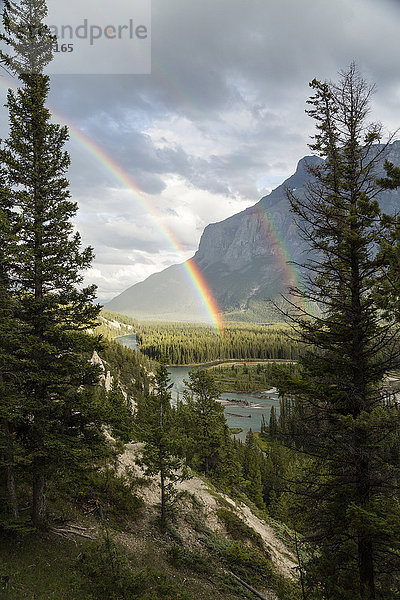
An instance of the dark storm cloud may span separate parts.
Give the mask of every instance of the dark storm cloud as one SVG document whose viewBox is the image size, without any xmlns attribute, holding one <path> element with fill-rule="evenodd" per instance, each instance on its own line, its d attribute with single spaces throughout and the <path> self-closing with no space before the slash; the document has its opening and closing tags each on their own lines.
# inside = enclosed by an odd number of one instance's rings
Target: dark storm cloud
<svg viewBox="0 0 400 600">
<path fill-rule="evenodd" d="M 219 0 L 192 2 L 180 0 L 153 0 L 152 33 L 153 70 L 149 76 L 53 76 L 50 106 L 97 144 L 137 183 L 163 221 L 186 247 L 195 249 L 201 229 L 209 222 L 223 218 L 257 201 L 264 192 L 263 181 L 279 182 L 294 171 L 298 159 L 310 152 L 307 146 L 314 125 L 305 112 L 310 79 L 335 79 L 338 71 L 355 59 L 366 78 L 378 84 L 372 117 L 380 119 L 392 130 L 400 125 L 399 36 L 400 10 L 398 1 L 384 0 Z M 97 264 L 116 265 L 114 272 L 102 266 L 94 279 L 108 292 L 124 286 L 131 276 L 131 284 L 167 263 L 181 258 L 168 249 L 168 243 L 135 195 L 129 195 L 115 176 L 73 140 L 70 145 L 72 161 L 70 176 L 73 193 L 81 205 L 78 225 L 87 241 L 97 248 Z M 0 126 L 6 128 L 1 117 Z"/>
<path fill-rule="evenodd" d="M 224 172 L 208 162 L 191 160 L 180 147 L 157 151 L 142 131 L 148 124 L 169 114 L 184 116 L 198 123 L 212 136 L 213 123 L 223 119 L 224 112 L 233 108 L 248 109 L 259 122 L 259 131 L 249 133 L 245 130 L 235 132 L 234 123 L 226 123 L 240 154 L 249 153 L 241 171 L 242 180 L 249 176 L 249 166 L 260 170 L 260 146 L 278 145 L 289 135 L 280 124 L 273 123 L 276 117 L 267 107 L 280 106 L 297 114 L 297 120 L 305 123 L 304 110 L 308 82 L 313 76 L 334 77 L 337 70 L 355 59 L 370 72 L 382 93 L 393 88 L 394 69 L 388 58 L 398 54 L 398 37 L 388 35 L 392 3 L 381 2 L 379 6 L 366 1 L 337 0 L 333 3 L 326 0 L 281 0 L 277 2 L 228 0 L 206 0 L 200 3 L 185 3 L 180 0 L 171 0 L 167 3 L 155 0 L 153 4 L 153 75 L 147 76 L 53 78 L 53 100 L 67 116 L 85 125 L 89 134 L 99 141 L 139 182 L 147 193 L 160 194 L 164 188 L 162 176 L 167 173 L 177 173 L 203 189 L 229 194 L 232 186 L 230 179 L 238 168 L 234 151 L 230 162 L 227 152 L 223 159 Z M 305 138 L 296 140 L 295 148 L 305 148 Z M 374 44 L 369 33 L 372 17 L 374 21 Z M 249 147 L 243 144 L 247 136 Z"/>
</svg>

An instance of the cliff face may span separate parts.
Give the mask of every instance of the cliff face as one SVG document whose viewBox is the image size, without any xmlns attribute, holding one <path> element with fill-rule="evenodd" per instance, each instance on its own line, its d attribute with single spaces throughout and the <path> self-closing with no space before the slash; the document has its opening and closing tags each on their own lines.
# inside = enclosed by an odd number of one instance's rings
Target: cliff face
<svg viewBox="0 0 400 600">
<path fill-rule="evenodd" d="M 307 164 L 314 164 L 322 161 L 315 157 L 305 157 L 298 164 L 296 173 L 268 195 L 264 197 L 254 206 L 221 222 L 207 226 L 203 233 L 195 259 L 197 263 L 202 269 L 221 261 L 232 271 L 241 269 L 255 259 L 269 257 L 276 253 L 278 245 L 290 246 L 290 250 L 294 251 L 298 248 L 299 240 L 297 229 L 294 225 L 285 189 L 295 189 L 297 194 L 302 195 L 308 176 L 306 168 Z"/>
<path fill-rule="evenodd" d="M 292 216 L 286 193 L 287 189 L 295 190 L 296 195 L 303 196 L 310 177 L 306 166 L 320 163 L 321 159 L 311 156 L 300 159 L 294 175 L 252 207 L 221 222 L 212 224 L 206 227 L 201 238 L 198 250 L 192 260 L 196 263 L 212 291 L 221 309 L 237 318 L 261 319 L 269 317 L 267 299 L 277 299 L 290 281 L 290 269 L 286 261 L 304 262 L 306 249 Z M 131 287 L 109 303 L 106 308 L 143 318 L 155 318 L 177 320 L 202 320 L 205 316 L 204 308 L 188 277 L 183 265 L 175 265 Z M 391 213 L 400 210 L 400 190 L 384 192 L 380 197 L 382 211 Z M 400 142 L 395 142 L 389 148 L 385 157 L 395 164 L 400 165 Z M 376 176 L 384 175 L 383 165 Z"/>
</svg>

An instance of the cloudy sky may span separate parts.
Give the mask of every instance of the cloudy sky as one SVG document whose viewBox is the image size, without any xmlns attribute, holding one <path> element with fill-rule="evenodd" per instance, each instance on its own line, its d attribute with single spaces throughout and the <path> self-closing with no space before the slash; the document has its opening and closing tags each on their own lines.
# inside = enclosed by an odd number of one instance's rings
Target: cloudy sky
<svg viewBox="0 0 400 600">
<path fill-rule="evenodd" d="M 69 176 L 73 196 L 79 204 L 78 227 L 86 244 L 94 246 L 97 258 L 86 279 L 98 285 L 100 300 L 106 300 L 153 273 L 193 255 L 204 227 L 209 223 L 221 220 L 248 207 L 279 184 L 294 171 L 298 160 L 309 152 L 307 145 L 314 123 L 304 113 L 309 92 L 308 82 L 314 78 L 335 80 L 338 70 L 355 60 L 366 78 L 377 85 L 371 118 L 382 121 L 391 132 L 400 126 L 400 0 L 173 0 L 152 0 L 152 73 L 147 75 L 59 75 L 52 77 L 52 88 L 49 104 L 60 120 L 71 124 L 86 137 L 86 145 L 73 136 L 69 145 L 72 162 Z M 119 178 L 88 150 L 87 142 L 95 144 L 119 168 Z M 111 6 L 113 22 L 118 22 L 118 3 L 103 1 L 105 13 Z M 121 181 L 121 174 L 132 181 L 142 196 L 128 189 Z M 0 116 L 0 135 L 6 135 L 7 117 L 4 109 Z M 127 44 L 119 44 L 120 63 L 126 63 Z M 178 241 L 181 251 L 169 241 L 166 230 Z M 82 0 L 69 0 L 68 6 L 82 6 Z M 4 102 L 6 88 L 2 85 L 0 92 Z M 135 6 L 130 0 L 119 0 L 127 5 Z"/>
</svg>

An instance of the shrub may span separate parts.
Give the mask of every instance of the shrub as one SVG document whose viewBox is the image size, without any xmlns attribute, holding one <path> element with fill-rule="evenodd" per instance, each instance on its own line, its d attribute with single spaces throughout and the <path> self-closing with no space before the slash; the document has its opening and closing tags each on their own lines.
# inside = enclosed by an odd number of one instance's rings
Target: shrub
<svg viewBox="0 0 400 600">
<path fill-rule="evenodd" d="M 185 548 L 175 545 L 169 549 L 169 559 L 172 565 L 178 567 L 186 567 L 198 573 L 210 573 L 210 562 L 208 557 L 200 553 L 193 552 Z"/>
<path fill-rule="evenodd" d="M 86 600 L 94 600 L 98 598 L 102 598 L 102 600 L 126 600 L 131 599 L 134 592 L 136 591 L 134 586 L 133 573 L 129 567 L 127 557 L 114 543 L 108 536 L 95 544 L 79 557 L 77 565 L 78 582 L 77 586 L 82 597 Z"/>
<path fill-rule="evenodd" d="M 135 490 L 138 484 L 133 477 L 128 474 L 120 475 L 113 469 L 108 468 L 103 470 L 89 472 L 76 493 L 77 501 L 84 504 L 92 510 L 99 512 L 102 517 L 104 512 L 107 516 L 118 518 L 125 517 L 131 520 L 135 519 L 139 516 L 144 503 L 143 500 L 136 495 Z"/>
<path fill-rule="evenodd" d="M 235 571 L 245 579 L 263 585 L 271 585 L 275 580 L 275 575 L 270 561 L 254 549 L 244 546 L 237 542 L 233 542 L 226 548 L 225 557 L 230 566 L 235 567 Z"/>
<path fill-rule="evenodd" d="M 189 594 L 176 588 L 176 586 L 170 583 L 165 575 L 150 568 L 145 568 L 134 573 L 126 553 L 107 536 L 95 544 L 79 557 L 76 567 L 77 572 L 76 597 L 80 600 L 136 600 L 193 600 Z"/>
<path fill-rule="evenodd" d="M 263 541 L 260 534 L 246 524 L 234 513 L 232 511 L 225 508 L 219 508 L 217 511 L 217 515 L 224 524 L 228 533 L 233 539 L 241 541 L 248 540 L 263 550 L 264 546 Z"/>
</svg>

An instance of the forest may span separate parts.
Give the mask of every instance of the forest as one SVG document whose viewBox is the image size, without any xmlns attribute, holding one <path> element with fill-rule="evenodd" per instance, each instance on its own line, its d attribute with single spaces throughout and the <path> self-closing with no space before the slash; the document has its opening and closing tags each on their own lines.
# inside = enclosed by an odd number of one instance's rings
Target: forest
<svg viewBox="0 0 400 600">
<path fill-rule="evenodd" d="M 212 367 L 212 374 L 221 392 L 250 392 L 264 390 L 277 386 L 281 372 L 287 372 L 291 374 L 298 374 L 298 368 L 296 362 L 290 362 L 280 361 L 279 363 L 275 362 L 275 364 L 268 363 L 246 364 L 247 363 Z"/>
<path fill-rule="evenodd" d="M 98 320 L 95 327 L 91 332 L 110 340 L 127 335 L 133 334 L 136 329 L 136 320 L 124 315 L 122 315 L 102 309 L 98 317 Z"/>
<path fill-rule="evenodd" d="M 392 600 L 400 597 L 400 387 L 399 382 L 400 216 L 381 213 L 379 194 L 400 186 L 400 166 L 385 161 L 385 175 L 377 175 L 387 144 L 381 123 L 368 123 L 372 89 L 353 63 L 334 82 L 313 80 L 307 112 L 316 126 L 310 149 L 325 161 L 308 168 L 313 179 L 303 196 L 288 188 L 288 203 L 312 256 L 302 266 L 302 284 L 291 288 L 285 325 L 229 323 L 222 332 L 199 324 L 141 323 L 101 311 L 94 285 L 85 285 L 85 273 L 93 263 L 94 249 L 84 246 L 75 226 L 78 208 L 69 190 L 68 128 L 54 123 L 49 109 L 50 77 L 45 74 L 54 41 L 45 22 L 47 11 L 45 0 L 4 1 L 2 38 L 9 51 L 0 50 L 3 65 L 18 81 L 18 90 L 8 90 L 6 107 L 10 129 L 0 151 L 0 595 L 8 599 L 113 600 L 234 600 L 271 597 L 280 600 Z M 219 399 L 221 385 L 236 388 L 276 385 L 281 399 L 279 417 L 273 409 L 259 432 L 248 431 L 244 444 L 229 431 Z M 196 364 L 223 360 L 258 361 L 276 361 L 191 370 L 181 397 L 173 404 L 167 364 Z M 126 349 L 112 338 L 135 331 L 140 351 Z M 317 302 L 318 314 L 307 312 Z"/>
<path fill-rule="evenodd" d="M 142 322 L 135 325 L 137 338 L 141 351 L 151 359 L 157 360 L 164 359 L 169 365 L 184 365 L 234 359 L 242 360 L 253 359 L 280 359 L 295 360 L 298 356 L 299 344 L 290 328 L 285 325 L 267 324 L 263 325 L 242 323 L 228 323 L 221 333 L 208 325 L 187 323 Z"/>
</svg>

